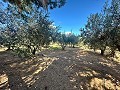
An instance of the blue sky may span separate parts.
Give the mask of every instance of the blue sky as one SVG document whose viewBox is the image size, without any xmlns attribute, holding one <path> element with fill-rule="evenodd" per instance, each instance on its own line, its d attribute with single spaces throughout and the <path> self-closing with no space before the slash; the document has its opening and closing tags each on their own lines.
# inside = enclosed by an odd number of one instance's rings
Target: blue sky
<svg viewBox="0 0 120 90">
<path fill-rule="evenodd" d="M 67 3 L 61 8 L 50 10 L 50 19 L 54 21 L 55 23 L 55 25 L 60 25 L 61 27 L 61 31 L 64 32 L 64 31 L 66 32 L 70 32 L 71 30 L 72 28 L 72 30 L 75 34 L 79 34 L 80 33 L 79 30 L 81 27 L 84 27 L 87 21 L 87 17 L 92 13 L 100 12 L 103 7 L 104 4 L 106 0 L 67 0 Z"/>
</svg>

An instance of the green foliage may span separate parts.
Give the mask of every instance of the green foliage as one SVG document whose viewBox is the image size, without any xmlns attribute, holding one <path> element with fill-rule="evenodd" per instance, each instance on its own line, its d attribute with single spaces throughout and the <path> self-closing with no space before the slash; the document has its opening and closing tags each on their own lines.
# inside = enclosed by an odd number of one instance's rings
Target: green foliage
<svg viewBox="0 0 120 90">
<path fill-rule="evenodd" d="M 60 44 L 63 50 L 64 50 L 67 45 L 72 45 L 70 46 L 75 47 L 73 46 L 79 42 L 79 37 L 74 35 L 75 34 L 69 33 L 70 34 L 65 34 L 59 33 L 58 38 L 57 36 L 58 41 Z"/>
<path fill-rule="evenodd" d="M 58 44 L 54 43 L 55 44 L 50 45 L 49 49 L 54 50 L 61 50 L 61 48 Z"/>
<path fill-rule="evenodd" d="M 74 45 L 77 44 L 78 44 L 79 40 L 79 36 L 77 36 L 71 33 L 71 34 L 67 36 L 67 43 L 70 44 L 74 49 Z"/>
<path fill-rule="evenodd" d="M 52 40 L 51 37 L 53 36 L 51 32 L 54 29 L 49 26 L 51 26 L 53 22 L 48 19 L 50 17 L 46 14 L 43 14 L 45 13 L 41 10 L 38 10 L 35 6 L 32 13 L 26 14 L 26 16 L 24 19 L 19 13 L 18 8 L 17 8 L 13 5 L 8 5 L 8 7 L 3 11 L 7 11 L 5 12 L 4 13 L 1 9 L 0 12 L 1 12 L 0 14 L 4 15 L 5 18 L 8 18 L 4 21 L 5 22 L 0 24 L 2 24 L 0 28 L 0 40 L 1 38 L 0 44 L 3 45 L 9 49 L 11 49 L 17 53 L 17 54 L 23 56 L 21 57 L 27 56 L 33 54 L 34 54 L 44 46 L 48 46 Z M 1 17 L 0 19 L 1 23 L 3 20 Z M 57 28 L 55 29 L 55 30 L 57 30 Z"/>
<path fill-rule="evenodd" d="M 1 23 L 5 26 L 3 28 L 2 26 L 1 35 L 2 39 L 1 43 L 5 46 L 9 48 L 8 49 L 14 48 L 16 43 L 17 43 L 18 39 L 17 41 L 17 31 L 16 27 L 17 29 L 16 24 L 16 18 L 15 20 L 16 16 L 15 16 L 13 11 L 15 10 L 15 7 L 12 8 L 12 7 L 8 5 L 8 7 L 4 10 L 7 12 L 5 12 L 1 10 L 1 14 L 5 19 L 0 19 Z M 3 21 L 4 20 L 4 24 Z"/>
<path fill-rule="evenodd" d="M 29 49 L 22 48 L 18 48 L 14 50 L 14 53 L 18 55 L 19 57 L 24 58 L 32 56 L 31 55 L 31 53 L 27 50 Z"/>
<path fill-rule="evenodd" d="M 112 0 L 112 1 L 111 5 L 108 5 L 108 2 L 105 3 L 102 13 L 91 14 L 89 18 L 88 19 L 85 29 L 81 29 L 81 33 L 82 39 L 83 40 L 85 44 L 87 44 L 95 50 L 96 48 L 101 50 L 101 54 L 103 55 L 106 48 L 106 46 L 110 47 L 113 54 L 117 48 L 120 52 L 120 1 L 118 0 Z"/>
<path fill-rule="evenodd" d="M 4 2 L 8 2 L 12 4 L 17 5 L 20 9 L 28 12 L 30 10 L 28 9 L 33 9 L 32 6 L 33 4 L 37 6 L 37 8 L 43 7 L 44 8 L 48 8 L 49 7 L 51 9 L 59 7 L 57 8 L 59 8 L 65 5 L 66 1 L 67 0 L 3 0 Z"/>
<path fill-rule="evenodd" d="M 58 37 L 58 41 L 60 44 L 62 48 L 62 50 L 65 50 L 65 48 L 67 44 L 67 38 L 65 34 L 63 34 L 59 33 Z"/>
</svg>

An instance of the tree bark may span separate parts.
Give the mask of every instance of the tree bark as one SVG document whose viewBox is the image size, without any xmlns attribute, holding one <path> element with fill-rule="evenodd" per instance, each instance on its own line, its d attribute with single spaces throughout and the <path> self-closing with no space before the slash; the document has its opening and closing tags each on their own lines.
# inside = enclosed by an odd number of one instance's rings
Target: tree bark
<svg viewBox="0 0 120 90">
<path fill-rule="evenodd" d="M 10 50 L 11 48 L 11 46 L 9 45 L 7 50 Z"/>
<path fill-rule="evenodd" d="M 105 50 L 101 49 L 101 55 L 104 55 Z"/>
<path fill-rule="evenodd" d="M 67 46 L 63 45 L 61 46 L 63 51 L 64 49 L 65 51 L 65 47 Z"/>
<path fill-rule="evenodd" d="M 75 48 L 74 44 L 72 47 Z"/>
<path fill-rule="evenodd" d="M 32 54 L 35 55 L 36 53 L 36 49 L 34 47 Z"/>
<path fill-rule="evenodd" d="M 93 49 L 95 53 L 96 49 L 96 48 L 94 47 Z"/>
<path fill-rule="evenodd" d="M 103 56 L 106 49 L 106 46 L 104 46 L 100 48 L 101 52 L 101 56 L 102 54 Z"/>
</svg>

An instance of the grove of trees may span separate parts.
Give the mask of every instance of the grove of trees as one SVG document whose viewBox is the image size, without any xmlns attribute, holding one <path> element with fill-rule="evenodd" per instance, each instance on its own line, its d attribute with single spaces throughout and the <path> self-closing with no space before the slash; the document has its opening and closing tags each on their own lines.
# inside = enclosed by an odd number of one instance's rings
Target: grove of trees
<svg viewBox="0 0 120 90">
<path fill-rule="evenodd" d="M 104 53 L 107 47 L 111 48 L 110 49 L 110 52 L 113 57 L 115 55 L 116 50 L 120 51 L 120 0 L 112 0 L 111 4 L 109 6 L 108 2 L 105 3 L 103 9 L 100 13 L 91 14 L 88 18 L 87 24 L 86 24 L 85 28 L 83 28 L 80 30 L 81 32 L 82 39 L 85 44 L 89 45 L 92 49 L 96 50 L 97 49 L 101 50 L 101 55 L 104 55 Z"/>
<path fill-rule="evenodd" d="M 79 41 L 79 36 L 77 36 L 72 33 L 67 35 L 67 34 L 59 32 L 60 27 L 58 26 L 53 25 L 53 20 L 52 22 L 49 18 L 49 14 L 44 12 L 44 11 L 41 7 L 45 8 L 43 4 L 47 5 L 47 8 L 54 8 L 63 6 L 65 4 L 66 0 L 58 0 L 60 1 L 52 0 L 28 0 L 30 1 L 24 0 L 17 0 L 19 1 L 11 0 L 5 0 L 6 3 L 7 1 L 7 5 L 3 6 L 4 7 L 3 9 L 1 5 L 0 12 L 0 45 L 7 47 L 9 51 L 11 49 L 15 51 L 19 54 L 21 54 L 21 53 L 25 55 L 27 51 L 27 54 L 36 54 L 37 51 L 41 50 L 41 47 L 48 47 L 48 45 L 52 42 L 58 42 L 63 50 L 65 50 L 65 47 L 68 45 L 72 47 L 74 47 Z M 104 5 L 103 10 L 99 13 L 91 14 L 88 18 L 87 23 L 84 28 L 83 28 L 79 31 L 81 31 L 82 41 L 86 44 L 91 48 L 95 50 L 98 49 L 101 51 L 101 55 L 104 55 L 106 49 L 107 49 L 109 46 L 111 55 L 114 56 L 116 50 L 120 51 L 120 0 L 112 0 L 110 6 L 108 2 L 107 1 Z M 21 8 L 21 13 L 20 11 Z"/>
<path fill-rule="evenodd" d="M 7 6 L 2 6 L 4 7 L 3 9 L 1 5 L 0 12 L 0 32 L 0 46 L 8 47 L 7 48 L 7 50 L 12 50 L 18 54 L 18 55 L 22 56 L 35 55 L 37 51 L 41 50 L 41 47 L 49 47 L 47 46 L 51 43 L 49 42 L 56 42 L 60 43 L 61 46 L 63 50 L 64 50 L 67 44 L 72 44 L 74 48 L 74 46 L 78 41 L 77 36 L 76 36 L 73 34 L 72 34 L 68 36 L 57 31 L 60 29 L 59 26 L 55 26 L 53 23 L 53 21 L 49 20 L 49 15 L 48 13 L 44 13 L 44 10 L 40 9 L 36 3 L 31 5 L 32 9 L 33 10 L 28 13 L 25 11 L 19 12 L 19 8 L 14 4 L 17 2 L 14 2 L 11 0 L 10 1 L 8 0 Z M 63 1 L 65 0 L 60 0 L 61 2 L 62 6 L 63 5 L 62 2 Z M 31 2 L 33 2 L 32 0 Z"/>
<path fill-rule="evenodd" d="M 78 44 L 79 40 L 79 36 L 77 36 L 72 33 L 67 34 L 61 33 L 63 34 L 59 34 L 58 37 L 58 43 L 59 41 L 61 48 L 62 46 L 62 50 L 65 50 L 65 47 L 68 45 L 74 48 L 75 46 L 73 45 Z"/>
</svg>

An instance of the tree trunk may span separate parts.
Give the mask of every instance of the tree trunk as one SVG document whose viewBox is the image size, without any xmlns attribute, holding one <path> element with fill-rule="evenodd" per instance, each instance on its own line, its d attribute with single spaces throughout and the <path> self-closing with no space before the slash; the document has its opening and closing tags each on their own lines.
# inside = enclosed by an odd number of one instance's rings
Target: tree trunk
<svg viewBox="0 0 120 90">
<path fill-rule="evenodd" d="M 75 48 L 74 44 L 72 47 Z"/>
<path fill-rule="evenodd" d="M 104 51 L 106 50 L 101 49 L 101 55 L 104 55 Z"/>
<path fill-rule="evenodd" d="M 65 50 L 65 47 L 67 46 L 62 45 L 62 50 Z"/>
<path fill-rule="evenodd" d="M 11 48 L 11 46 L 9 45 L 7 50 L 10 50 Z"/>
<path fill-rule="evenodd" d="M 95 53 L 96 49 L 96 48 L 94 47 L 93 49 Z"/>
<path fill-rule="evenodd" d="M 72 48 L 72 44 L 71 42 L 71 46 Z"/>
<path fill-rule="evenodd" d="M 101 52 L 101 56 L 102 54 L 103 56 L 106 49 L 106 46 L 104 46 L 100 48 Z"/>
<path fill-rule="evenodd" d="M 119 53 L 120 51 L 120 45 L 116 45 L 118 49 Z"/>
<path fill-rule="evenodd" d="M 35 55 L 36 53 L 36 49 L 34 47 L 32 54 Z"/>
<path fill-rule="evenodd" d="M 65 50 L 65 48 L 66 47 L 62 46 L 62 50 Z"/>
</svg>

